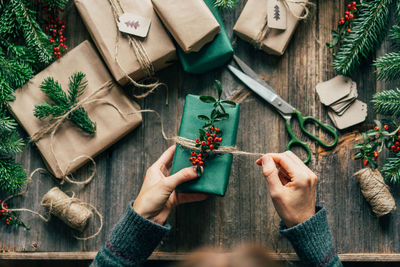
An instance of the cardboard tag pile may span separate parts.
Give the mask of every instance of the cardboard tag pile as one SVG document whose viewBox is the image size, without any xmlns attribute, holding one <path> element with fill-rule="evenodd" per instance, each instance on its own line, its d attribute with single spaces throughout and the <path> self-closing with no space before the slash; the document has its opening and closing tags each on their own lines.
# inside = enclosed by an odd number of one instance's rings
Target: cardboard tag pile
<svg viewBox="0 0 400 267">
<path fill-rule="evenodd" d="M 335 126 L 339 129 L 344 129 L 362 122 L 366 119 L 367 113 L 367 105 L 361 101 L 357 100 L 358 95 L 357 90 L 357 84 L 349 78 L 341 75 L 339 75 L 332 79 L 318 84 L 316 90 L 321 102 L 325 105 L 329 107 L 328 114 Z"/>
</svg>

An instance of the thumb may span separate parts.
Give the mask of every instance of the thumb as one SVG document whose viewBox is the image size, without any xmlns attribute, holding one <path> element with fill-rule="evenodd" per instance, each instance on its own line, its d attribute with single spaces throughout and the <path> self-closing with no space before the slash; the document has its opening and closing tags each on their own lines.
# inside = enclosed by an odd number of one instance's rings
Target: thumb
<svg viewBox="0 0 400 267">
<path fill-rule="evenodd" d="M 175 189 L 176 187 L 182 183 L 192 180 L 198 177 L 196 169 L 196 166 L 192 167 L 185 168 L 174 174 L 166 178 L 166 182 L 171 189 Z"/>
<path fill-rule="evenodd" d="M 275 191 L 280 189 L 283 186 L 280 180 L 279 176 L 279 172 L 272 158 L 268 155 L 264 155 L 261 159 L 262 161 L 262 165 L 263 173 L 271 191 Z"/>
</svg>

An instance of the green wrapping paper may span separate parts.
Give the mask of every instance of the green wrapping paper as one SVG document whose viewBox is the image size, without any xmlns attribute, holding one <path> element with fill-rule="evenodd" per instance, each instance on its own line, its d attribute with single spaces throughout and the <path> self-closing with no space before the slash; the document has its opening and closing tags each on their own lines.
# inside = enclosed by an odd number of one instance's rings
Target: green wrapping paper
<svg viewBox="0 0 400 267">
<path fill-rule="evenodd" d="M 203 174 L 199 179 L 182 184 L 177 188 L 178 192 L 200 192 L 222 196 L 224 196 L 226 191 L 229 179 L 233 157 L 233 154 L 218 154 L 206 160 Z M 205 115 L 210 114 L 213 108 L 213 104 L 205 103 L 201 101 L 197 95 L 187 94 L 179 132 L 179 136 L 192 140 L 198 138 L 199 133 L 198 129 L 203 128 L 204 122 L 197 118 L 198 115 Z M 229 115 L 229 119 L 214 123 L 223 132 L 221 146 L 235 146 L 239 120 L 240 108 L 238 103 L 235 107 L 224 106 Z M 177 144 L 172 166 L 171 175 L 185 168 L 193 165 L 189 162 L 191 150 Z"/>
<path fill-rule="evenodd" d="M 207 5 L 213 14 L 220 25 L 220 32 L 212 42 L 204 46 L 199 52 L 195 52 L 187 54 L 177 45 L 177 52 L 180 60 L 182 64 L 184 70 L 189 73 L 200 74 L 205 73 L 215 68 L 222 66 L 228 62 L 231 58 L 234 52 L 228 35 L 225 28 L 221 17 L 217 9 L 213 7 L 213 0 L 203 0 Z"/>
</svg>

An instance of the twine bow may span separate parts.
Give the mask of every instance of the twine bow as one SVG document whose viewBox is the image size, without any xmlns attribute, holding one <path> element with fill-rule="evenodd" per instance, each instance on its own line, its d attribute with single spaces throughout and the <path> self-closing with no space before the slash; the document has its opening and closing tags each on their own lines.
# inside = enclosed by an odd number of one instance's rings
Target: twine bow
<svg viewBox="0 0 400 267">
<path fill-rule="evenodd" d="M 83 99 L 76 103 L 74 107 L 64 114 L 55 118 L 46 126 L 37 132 L 31 137 L 31 141 L 36 143 L 44 137 L 50 135 L 51 140 L 50 143 L 50 147 L 51 153 L 54 158 L 56 162 L 56 167 L 62 175 L 61 185 L 66 181 L 73 184 L 87 185 L 94 177 L 96 172 L 96 164 L 93 158 L 89 156 L 85 155 L 81 155 L 77 157 L 70 162 L 65 170 L 61 169 L 59 161 L 55 155 L 54 146 L 54 137 L 57 131 L 64 121 L 68 119 L 71 113 L 85 105 L 97 102 L 109 105 L 113 107 L 123 118 L 125 114 L 117 107 L 117 106 L 110 102 L 101 98 L 102 97 L 98 98 L 99 93 L 103 93 L 108 94 L 111 89 L 115 86 L 117 86 L 114 81 L 108 81 L 102 85 L 99 89 L 95 90 Z M 93 163 L 94 168 L 90 176 L 86 180 L 82 181 L 77 181 L 70 178 L 70 176 L 73 177 L 73 175 L 69 173 L 72 165 L 79 160 L 84 158 L 88 159 Z"/>
<path fill-rule="evenodd" d="M 309 6 L 315 5 L 307 0 L 278 0 L 282 2 L 286 9 L 290 12 L 292 16 L 300 20 L 306 19 L 309 15 L 310 13 Z M 265 22 L 261 30 L 257 36 L 255 40 L 255 46 L 260 49 L 261 49 L 262 45 L 262 41 L 266 38 L 270 31 L 271 30 L 268 26 L 268 19 L 266 15 L 265 20 Z M 301 15 L 300 16 L 296 14 L 295 10 L 293 10 L 290 4 L 295 4 L 302 7 L 303 11 Z"/>
<path fill-rule="evenodd" d="M 149 77 L 153 77 L 155 73 L 155 69 L 141 41 L 129 34 L 125 34 L 129 44 L 132 48 L 138 61 L 141 68 L 146 74 Z M 118 59 L 118 53 L 119 41 L 121 34 L 117 28 L 117 33 L 115 49 L 115 55 L 114 59 L 119 66 L 125 77 L 130 83 L 139 88 L 148 89 L 148 91 L 138 95 L 134 94 L 134 97 L 139 98 L 144 98 L 153 92 L 160 86 L 164 86 L 168 89 L 164 83 L 160 83 L 157 79 L 153 82 L 148 84 L 139 83 L 132 79 L 126 72 L 122 67 Z M 119 18 L 124 12 L 122 4 L 120 0 L 108 0 L 111 6 L 113 15 L 115 22 L 116 27 L 118 28 Z"/>
</svg>

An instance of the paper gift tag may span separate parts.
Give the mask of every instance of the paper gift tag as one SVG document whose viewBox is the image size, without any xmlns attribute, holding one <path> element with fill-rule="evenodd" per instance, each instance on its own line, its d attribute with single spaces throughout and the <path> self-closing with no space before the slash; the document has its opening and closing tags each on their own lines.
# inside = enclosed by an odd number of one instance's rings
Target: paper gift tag
<svg viewBox="0 0 400 267">
<path fill-rule="evenodd" d="M 276 29 L 285 30 L 287 27 L 287 11 L 285 6 L 281 0 L 270 0 L 268 1 L 267 12 L 267 22 L 268 27 L 272 29 Z"/>
<path fill-rule="evenodd" d="M 138 16 L 128 13 L 123 13 L 119 18 L 118 29 L 122 32 L 140 37 L 146 37 L 148 33 L 150 27 L 151 21 L 150 19 Z"/>
<path fill-rule="evenodd" d="M 355 82 L 352 82 L 352 84 L 351 89 L 349 95 L 338 101 L 330 105 L 330 108 L 340 115 L 352 104 L 354 100 L 358 97 L 357 86 Z"/>
<path fill-rule="evenodd" d="M 319 95 L 320 100 L 324 105 L 329 106 L 334 103 L 342 99 L 350 94 L 352 84 L 352 80 L 350 78 L 340 75 L 332 79 L 318 84 L 316 87 L 317 94 Z"/>
<path fill-rule="evenodd" d="M 349 107 L 347 111 L 343 113 L 344 114 L 340 116 L 333 111 L 331 110 L 328 111 L 328 114 L 331 119 L 335 125 L 338 129 L 344 129 L 362 122 L 366 119 L 367 113 L 367 105 L 361 101 L 357 100 L 355 100 L 353 104 Z"/>
</svg>

